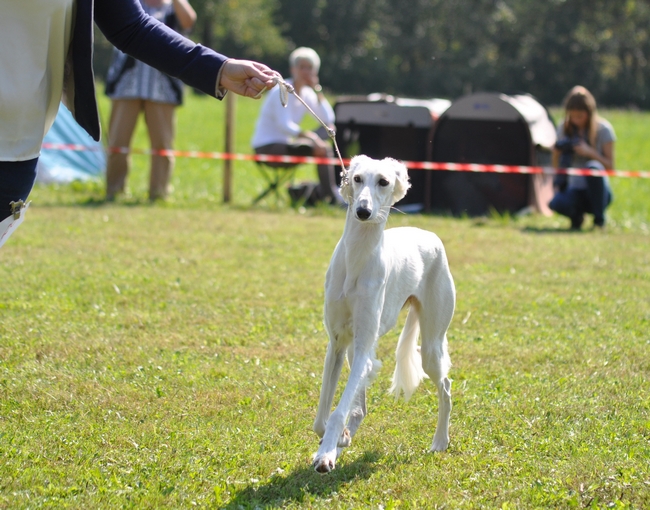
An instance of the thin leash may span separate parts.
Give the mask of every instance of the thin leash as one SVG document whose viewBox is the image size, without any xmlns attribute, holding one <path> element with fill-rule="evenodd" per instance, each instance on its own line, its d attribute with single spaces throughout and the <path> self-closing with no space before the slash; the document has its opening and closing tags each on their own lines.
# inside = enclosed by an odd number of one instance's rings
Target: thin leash
<svg viewBox="0 0 650 510">
<path fill-rule="evenodd" d="M 328 126 L 298 94 L 292 84 L 288 83 L 278 75 L 274 80 L 280 91 L 280 98 L 282 105 L 286 108 L 288 104 L 288 97 L 289 93 L 293 94 L 305 107 L 312 115 L 326 130 L 328 135 L 332 140 L 342 169 L 341 174 L 342 180 L 347 180 L 348 171 L 346 168 L 336 141 L 336 130 Z M 265 86 L 253 99 L 259 99 L 267 89 Z"/>
</svg>

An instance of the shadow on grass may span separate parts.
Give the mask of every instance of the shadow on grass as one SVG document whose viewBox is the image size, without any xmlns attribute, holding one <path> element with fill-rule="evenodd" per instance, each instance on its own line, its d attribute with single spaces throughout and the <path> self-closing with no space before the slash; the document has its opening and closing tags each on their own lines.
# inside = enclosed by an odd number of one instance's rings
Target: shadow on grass
<svg viewBox="0 0 650 510">
<path fill-rule="evenodd" d="M 541 227 L 527 226 L 522 228 L 522 232 L 526 233 L 543 234 L 553 233 L 578 235 L 583 234 L 590 232 L 590 230 L 578 230 L 565 227 Z"/>
<path fill-rule="evenodd" d="M 94 196 L 92 197 L 85 197 L 77 200 L 63 201 L 44 201 L 42 200 L 38 202 L 38 207 L 43 209 L 48 208 L 64 208 L 73 207 L 100 208 L 106 206 L 141 207 L 146 206 L 151 206 L 156 204 L 156 202 L 152 202 L 145 198 L 141 199 L 134 199 L 122 200 L 118 202 L 110 201 L 103 197 Z"/>
<path fill-rule="evenodd" d="M 151 200 L 144 196 L 138 197 L 121 198 L 117 200 L 108 200 L 104 197 L 96 196 L 63 202 L 65 201 L 41 201 L 37 204 L 39 208 L 67 208 L 71 207 L 92 208 L 108 208 L 113 207 L 117 208 L 121 207 L 126 209 L 133 208 L 153 208 L 155 207 L 169 209 L 197 209 L 197 206 L 190 201 L 182 202 L 178 202 L 171 200 L 166 201 L 162 199 Z M 219 206 L 224 205 L 220 203 Z"/>
<path fill-rule="evenodd" d="M 277 507 L 282 507 L 289 503 L 308 503 L 318 499 L 326 498 L 337 492 L 342 485 L 346 485 L 358 479 L 368 479 L 376 468 L 375 465 L 381 455 L 376 452 L 366 452 L 359 459 L 347 464 L 343 458 L 334 471 L 324 475 L 318 473 L 310 466 L 298 468 L 291 473 L 274 475 L 267 483 L 248 487 L 236 493 L 229 503 L 221 508 L 233 510 L 237 509 L 264 508 L 268 506 Z"/>
</svg>

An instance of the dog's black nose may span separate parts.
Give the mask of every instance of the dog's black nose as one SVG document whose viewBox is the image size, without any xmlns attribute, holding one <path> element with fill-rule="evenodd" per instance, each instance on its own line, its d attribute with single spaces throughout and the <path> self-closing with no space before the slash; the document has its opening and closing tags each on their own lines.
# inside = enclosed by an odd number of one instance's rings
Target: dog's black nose
<svg viewBox="0 0 650 510">
<path fill-rule="evenodd" d="M 361 220 L 366 220 L 371 216 L 371 212 L 370 210 L 365 208 L 360 207 L 356 209 L 356 213 L 357 217 Z"/>
</svg>

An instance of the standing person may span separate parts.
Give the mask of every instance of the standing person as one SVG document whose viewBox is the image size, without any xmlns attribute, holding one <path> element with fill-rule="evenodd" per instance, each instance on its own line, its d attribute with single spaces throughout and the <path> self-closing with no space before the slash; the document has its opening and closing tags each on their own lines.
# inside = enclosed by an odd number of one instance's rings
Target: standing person
<svg viewBox="0 0 650 510">
<path fill-rule="evenodd" d="M 601 170 L 614 170 L 614 155 L 615 133 L 610 123 L 598 115 L 596 102 L 592 94 L 583 86 L 576 86 L 570 90 L 564 100 L 565 118 L 557 132 L 558 140 L 552 154 L 554 167 L 562 167 L 589 168 Z M 605 226 L 605 211 L 613 199 L 607 176 L 602 177 L 590 176 L 560 175 L 555 180 L 556 193 L 549 205 L 550 209 L 571 219 L 571 229 L 580 230 L 584 220 L 584 214 L 592 214 L 594 227 L 601 228 Z"/>
<path fill-rule="evenodd" d="M 305 107 L 293 94 L 289 94 L 287 107 L 282 106 L 279 87 L 269 93 L 261 109 L 251 144 L 257 154 L 282 155 L 309 155 L 317 157 L 333 157 L 334 153 L 327 134 L 324 128 L 314 131 L 303 130 L 300 125 L 308 111 Z M 315 50 L 305 47 L 299 47 L 290 54 L 289 61 L 291 78 L 286 80 L 324 123 L 333 129 L 335 119 L 334 112 L 322 91 L 319 80 L 320 58 Z M 333 203 L 342 202 L 336 183 L 335 174 L 333 165 L 317 165 L 319 184 L 316 191 L 319 198 Z M 271 166 L 275 163 L 265 163 Z"/>
<path fill-rule="evenodd" d="M 183 103 L 183 84 L 179 79 L 171 77 L 114 48 L 112 61 L 106 78 L 106 93 L 111 99 L 112 108 L 109 125 L 108 142 L 109 147 L 130 147 L 133 134 L 139 115 L 143 111 L 152 151 L 172 150 L 175 131 L 175 108 Z M 187 34 L 196 22 L 196 13 L 187 0 L 139 0 L 146 13 L 176 31 Z M 174 164 L 174 156 L 155 154 L 151 156 L 149 187 L 149 200 L 166 199 L 169 189 L 169 184 Z M 106 198 L 110 201 L 114 200 L 116 194 L 124 192 L 129 168 L 129 155 L 124 153 L 109 153 L 107 160 L 106 181 Z"/>
<path fill-rule="evenodd" d="M 195 44 L 145 13 L 137 0 L 32 0 L 28 2 L 11 1 L 3 2 L 0 20 L 0 226 L 12 215 L 11 202 L 26 201 L 36 179 L 36 166 L 44 136 L 54 121 L 61 99 L 65 102 L 78 123 L 97 141 L 101 137 L 92 66 L 93 19 L 112 44 L 126 53 L 216 98 L 223 98 L 227 90 L 252 98 L 265 88 L 274 88 L 277 73 L 257 62 L 231 59 L 208 48 Z"/>
</svg>

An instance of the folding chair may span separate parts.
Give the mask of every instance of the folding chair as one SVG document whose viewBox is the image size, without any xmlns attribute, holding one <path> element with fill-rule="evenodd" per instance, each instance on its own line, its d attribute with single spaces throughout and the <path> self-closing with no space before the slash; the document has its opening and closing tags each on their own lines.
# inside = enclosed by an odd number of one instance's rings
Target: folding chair
<svg viewBox="0 0 650 510">
<path fill-rule="evenodd" d="M 276 197 L 276 204 L 285 200 L 281 195 L 282 186 L 293 179 L 300 163 L 292 163 L 270 162 L 256 161 L 258 169 L 267 183 L 267 187 L 253 200 L 253 205 L 255 205 L 271 193 Z M 311 156 L 313 153 L 313 147 L 304 143 L 296 143 L 288 145 L 286 154 L 292 156 Z"/>
<path fill-rule="evenodd" d="M 276 199 L 276 203 L 285 201 L 280 194 L 283 185 L 292 180 L 297 170 L 298 163 L 285 163 L 287 164 L 275 163 L 272 166 L 265 162 L 257 161 L 257 167 L 261 174 L 267 182 L 267 187 L 253 200 L 253 205 L 255 205 L 266 197 L 272 193 Z"/>
</svg>

